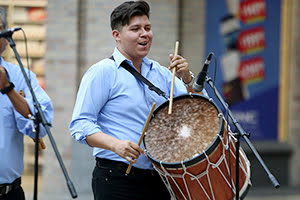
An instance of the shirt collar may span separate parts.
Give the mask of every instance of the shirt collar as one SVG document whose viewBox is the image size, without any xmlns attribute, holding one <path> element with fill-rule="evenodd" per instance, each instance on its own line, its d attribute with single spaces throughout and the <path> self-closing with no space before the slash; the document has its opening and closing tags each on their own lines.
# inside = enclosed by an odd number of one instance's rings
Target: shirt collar
<svg viewBox="0 0 300 200">
<path fill-rule="evenodd" d="M 132 65 L 132 62 L 125 57 L 118 49 L 119 48 L 115 47 L 113 54 L 114 59 L 116 63 L 117 67 L 120 67 L 120 64 L 125 60 Z M 147 66 L 151 69 L 153 65 L 153 62 L 149 59 L 146 57 L 144 57 L 142 62 L 142 66 Z"/>
</svg>

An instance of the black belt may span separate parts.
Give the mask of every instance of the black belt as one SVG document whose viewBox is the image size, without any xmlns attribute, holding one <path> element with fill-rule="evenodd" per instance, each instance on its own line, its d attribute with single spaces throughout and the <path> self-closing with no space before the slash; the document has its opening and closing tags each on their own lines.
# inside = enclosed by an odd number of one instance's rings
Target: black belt
<svg viewBox="0 0 300 200">
<path fill-rule="evenodd" d="M 17 178 L 16 180 L 9 184 L 0 184 L 0 196 L 4 195 L 15 189 L 18 189 L 16 188 L 20 187 L 21 183 L 21 178 Z"/>
<path fill-rule="evenodd" d="M 102 168 L 113 169 L 126 173 L 126 171 L 129 165 L 123 162 L 106 159 L 96 157 L 96 163 L 97 167 Z M 150 176 L 158 176 L 158 173 L 154 170 L 136 168 L 133 165 L 129 174 L 129 175 L 133 175 Z"/>
</svg>

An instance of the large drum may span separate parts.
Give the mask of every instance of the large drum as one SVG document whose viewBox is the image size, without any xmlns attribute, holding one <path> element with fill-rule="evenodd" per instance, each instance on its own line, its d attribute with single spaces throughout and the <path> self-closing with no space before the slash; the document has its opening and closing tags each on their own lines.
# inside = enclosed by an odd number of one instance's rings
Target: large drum
<svg viewBox="0 0 300 200">
<path fill-rule="evenodd" d="M 213 101 L 201 95 L 193 94 L 179 96 L 173 99 L 173 105 L 172 114 L 168 114 L 168 108 L 169 102 L 165 102 L 155 110 L 147 131 L 143 140 L 146 149 L 146 153 L 168 188 L 173 198 L 179 199 L 206 200 L 228 200 L 235 196 L 236 172 L 236 162 L 235 157 L 236 153 L 235 144 L 235 139 L 225 119 L 220 111 Z M 240 147 L 239 152 L 240 157 L 239 168 L 239 190 L 241 199 L 245 196 L 250 183 L 250 164 L 243 150 Z"/>
</svg>

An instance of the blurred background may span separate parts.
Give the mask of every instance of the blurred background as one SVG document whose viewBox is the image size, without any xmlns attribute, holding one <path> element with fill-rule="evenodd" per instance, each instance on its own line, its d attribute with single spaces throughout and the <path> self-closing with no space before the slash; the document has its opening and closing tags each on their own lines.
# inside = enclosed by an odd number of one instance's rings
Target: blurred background
<svg viewBox="0 0 300 200">
<path fill-rule="evenodd" d="M 262 167 L 247 144 L 242 141 L 242 146 L 251 164 L 251 177 L 252 185 L 245 199 L 251 200 L 258 199 L 300 199 L 300 96 L 300 90 L 296 88 L 300 73 L 300 57 L 295 55 L 300 54 L 300 1 L 296 0 L 154 0 L 147 0 L 151 7 L 150 20 L 153 28 L 154 38 L 148 57 L 158 61 L 164 66 L 168 66 L 170 53 L 174 52 L 175 40 L 180 41 L 179 53 L 188 59 L 192 71 L 198 75 L 209 52 L 213 52 L 215 56 L 209 69 L 210 77 L 216 76 L 215 84 L 218 90 L 229 105 L 235 116 L 247 133 L 250 133 L 250 140 L 271 172 L 277 179 L 281 185 L 280 189 L 275 189 Z M 91 175 L 95 162 L 90 147 L 76 143 L 71 137 L 68 128 L 70 121 L 78 87 L 82 76 L 91 65 L 111 55 L 115 46 L 111 33 L 109 17 L 113 9 L 124 1 L 115 0 L 0 0 L 0 6 L 7 8 L 9 27 L 22 27 L 26 33 L 29 59 L 26 61 L 26 48 L 22 31 L 14 33 L 13 37 L 24 66 L 28 65 L 36 73 L 40 83 L 51 98 L 54 106 L 54 122 L 51 130 L 65 165 L 78 194 L 80 200 L 93 199 L 91 188 Z M 66 181 L 47 136 L 45 137 L 46 149 L 40 153 L 39 165 L 38 198 L 44 200 L 52 199 L 59 200 L 72 199 L 67 187 Z M 25 137 L 24 172 L 21 180 L 28 200 L 33 196 L 34 143 Z M 17 63 L 12 50 L 8 46 L 3 56 L 10 62 Z M 214 99 L 214 95 L 207 84 L 205 87 Z"/>
</svg>

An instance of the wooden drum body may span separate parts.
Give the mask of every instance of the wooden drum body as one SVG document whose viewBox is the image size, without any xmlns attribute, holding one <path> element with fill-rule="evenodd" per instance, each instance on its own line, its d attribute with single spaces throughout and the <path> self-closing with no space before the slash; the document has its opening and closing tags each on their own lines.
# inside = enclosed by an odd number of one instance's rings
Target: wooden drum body
<svg viewBox="0 0 300 200">
<path fill-rule="evenodd" d="M 235 196 L 236 165 L 235 154 L 236 156 L 235 140 L 230 130 L 228 130 L 226 121 L 218 108 L 212 101 L 201 95 L 195 94 L 179 96 L 173 99 L 173 107 L 171 116 L 168 113 L 168 101 L 161 105 L 155 110 L 146 134 L 143 140 L 146 150 L 146 154 L 153 164 L 155 169 L 158 171 L 173 197 L 179 199 L 206 200 L 204 199 L 228 200 Z M 239 172 L 240 198 L 244 197 L 250 184 L 250 164 L 243 150 L 240 147 L 239 152 L 240 157 Z"/>
</svg>

